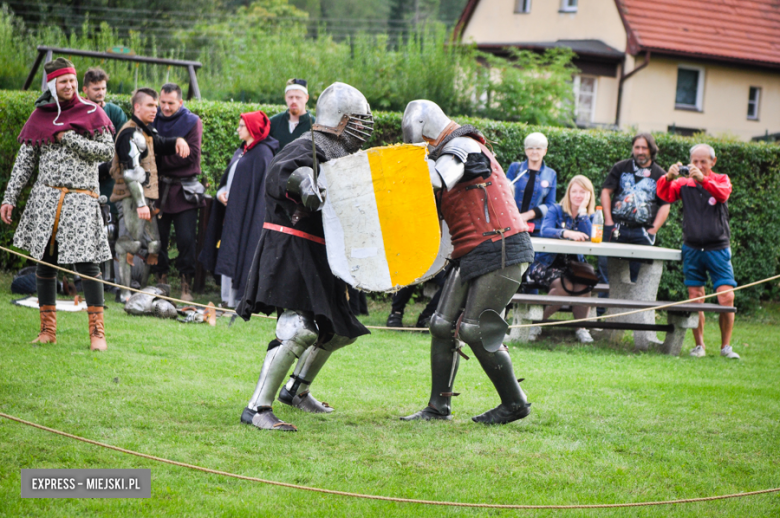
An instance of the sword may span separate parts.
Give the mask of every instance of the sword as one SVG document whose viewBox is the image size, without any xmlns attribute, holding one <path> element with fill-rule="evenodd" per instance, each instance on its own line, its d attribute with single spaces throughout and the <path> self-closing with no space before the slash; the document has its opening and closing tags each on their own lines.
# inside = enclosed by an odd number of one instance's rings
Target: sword
<svg viewBox="0 0 780 518">
<path fill-rule="evenodd" d="M 319 191 L 318 182 L 318 161 L 316 153 L 316 147 L 315 143 L 313 125 L 312 125 L 310 129 L 312 143 L 313 165 L 313 187 L 318 198 L 321 203 L 323 202 L 322 197 Z"/>
</svg>

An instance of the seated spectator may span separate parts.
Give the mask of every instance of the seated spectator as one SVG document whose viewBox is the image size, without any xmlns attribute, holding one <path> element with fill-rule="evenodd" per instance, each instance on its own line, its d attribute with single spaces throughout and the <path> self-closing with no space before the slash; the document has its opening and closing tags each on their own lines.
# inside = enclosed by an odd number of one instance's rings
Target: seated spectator
<svg viewBox="0 0 780 518">
<path fill-rule="evenodd" d="M 217 193 L 217 203 L 213 204 L 203 249 L 198 259 L 207 270 L 221 275 L 222 301 L 229 307 L 234 307 L 243 294 L 248 272 L 262 231 L 265 214 L 265 178 L 266 170 L 279 146 L 278 141 L 269 135 L 271 122 L 263 111 L 241 114 L 237 132 L 243 143 L 236 151 L 220 181 Z"/>
<path fill-rule="evenodd" d="M 514 186 L 516 204 L 524 221 L 533 224 L 532 235 L 539 236 L 542 222 L 549 209 L 555 205 L 556 201 L 557 173 L 545 164 L 543 160 L 547 153 L 548 141 L 544 134 L 536 132 L 528 135 L 524 142 L 527 160 L 521 163 L 513 162 L 507 170 L 506 175 Z"/>
<path fill-rule="evenodd" d="M 571 179 L 567 187 L 566 194 L 561 203 L 551 207 L 544 218 L 541 228 L 541 238 L 569 239 L 575 241 L 590 241 L 591 231 L 591 216 L 595 211 L 595 196 L 593 184 L 588 178 L 578 175 Z M 530 282 L 547 288 L 549 295 L 564 296 L 575 294 L 585 297 L 590 296 L 587 286 L 572 283 L 563 277 L 572 258 L 584 263 L 584 257 L 579 255 L 574 258 L 561 254 L 541 253 L 536 254 L 534 263 L 529 267 L 527 276 Z M 586 328 L 580 328 L 575 332 L 579 342 L 588 343 L 594 341 Z M 586 318 L 589 309 L 585 306 L 572 306 L 575 319 Z M 547 306 L 542 314 L 545 320 L 560 309 L 560 306 Z M 537 339 L 542 330 L 538 326 L 531 329 L 531 340 Z"/>
</svg>

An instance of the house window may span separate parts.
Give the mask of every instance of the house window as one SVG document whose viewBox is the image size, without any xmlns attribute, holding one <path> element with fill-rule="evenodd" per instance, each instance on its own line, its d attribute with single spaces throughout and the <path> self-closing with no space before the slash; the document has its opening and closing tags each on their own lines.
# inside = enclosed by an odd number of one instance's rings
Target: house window
<svg viewBox="0 0 780 518">
<path fill-rule="evenodd" d="M 678 109 L 702 111 L 702 107 L 704 79 L 704 69 L 700 67 L 682 66 L 678 66 L 678 73 L 676 91 L 675 108 Z"/>
<path fill-rule="evenodd" d="M 516 0 L 515 5 L 515 13 L 526 14 L 531 12 L 531 0 Z"/>
<path fill-rule="evenodd" d="M 573 83 L 575 100 L 575 116 L 577 124 L 589 124 L 594 122 L 597 84 L 597 78 L 589 76 L 576 76 Z"/>
<path fill-rule="evenodd" d="M 578 8 L 578 0 L 561 0 L 561 5 L 560 12 L 577 12 Z"/>
<path fill-rule="evenodd" d="M 757 87 L 749 87 L 749 95 L 747 117 L 750 120 L 759 120 L 759 107 L 761 88 Z"/>
</svg>

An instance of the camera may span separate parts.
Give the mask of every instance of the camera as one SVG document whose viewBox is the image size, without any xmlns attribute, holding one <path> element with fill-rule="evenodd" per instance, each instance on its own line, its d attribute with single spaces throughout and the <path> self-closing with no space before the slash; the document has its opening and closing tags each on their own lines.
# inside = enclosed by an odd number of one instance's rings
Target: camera
<svg viewBox="0 0 780 518">
<path fill-rule="evenodd" d="M 687 166 L 680 166 L 678 169 L 679 176 L 688 177 L 690 173 L 689 167 Z"/>
</svg>

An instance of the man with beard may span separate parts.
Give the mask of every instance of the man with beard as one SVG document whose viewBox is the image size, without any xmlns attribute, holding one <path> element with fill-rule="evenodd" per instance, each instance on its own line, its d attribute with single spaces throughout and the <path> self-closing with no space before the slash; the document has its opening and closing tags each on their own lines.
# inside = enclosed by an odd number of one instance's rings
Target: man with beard
<svg viewBox="0 0 780 518">
<path fill-rule="evenodd" d="M 658 232 L 668 217 L 670 205 L 656 194 L 656 181 L 667 173 L 654 161 L 659 149 L 652 135 L 645 133 L 639 133 L 632 140 L 632 152 L 633 158 L 616 163 L 603 183 L 600 197 L 604 216 L 603 241 L 653 246 Z M 599 257 L 599 268 L 601 282 L 608 283 L 607 257 Z M 630 261 L 630 280 L 635 283 L 642 262 Z"/>
<path fill-rule="evenodd" d="M 237 313 L 247 321 L 256 310 L 268 314 L 277 311 L 276 339 L 270 341 L 255 391 L 241 416 L 241 422 L 262 429 L 296 432 L 296 427 L 277 418 L 272 411 L 272 402 L 297 357 L 298 362 L 288 383 L 279 394 L 279 401 L 308 412 L 329 413 L 334 409 L 312 397 L 309 387 L 333 351 L 353 343 L 359 336 L 370 333 L 351 313 L 346 294 L 346 283 L 334 276 L 329 266 L 326 252 L 321 209 L 324 202 L 324 194 L 317 185 L 316 165 L 357 152 L 373 131 L 373 120 L 368 102 L 358 90 L 344 83 L 334 83 L 323 91 L 317 103 L 318 122 L 310 132 L 292 142 L 275 156 L 266 175 L 265 222 L 249 274 L 244 296 L 237 308 Z"/>
<path fill-rule="evenodd" d="M 155 206 L 159 191 L 157 169 L 155 158 L 159 155 L 175 154 L 185 159 L 191 151 L 183 138 L 172 138 L 162 137 L 150 126 L 157 113 L 157 92 L 149 88 L 139 88 L 132 96 L 133 116 L 118 132 L 115 145 L 116 151 L 110 172 L 115 181 L 111 201 L 117 203 L 119 212 L 119 234 L 115 247 L 117 256 L 119 284 L 129 287 L 131 282 L 133 259 L 145 240 L 147 251 L 141 285 L 145 287 L 148 280 L 151 265 L 156 264 L 161 245 L 156 216 L 157 210 Z M 130 298 L 129 290 L 123 289 L 117 295 L 118 301 L 125 302 Z"/>
<path fill-rule="evenodd" d="M 427 100 L 415 100 L 407 105 L 402 121 L 404 143 L 427 143 L 436 175 L 432 179 L 442 215 L 452 235 L 452 268 L 445 282 L 437 309 L 430 320 L 432 381 L 430 398 L 427 407 L 401 420 L 450 420 L 454 384 L 463 342 L 468 344 L 499 395 L 501 402 L 497 407 L 471 419 L 475 422 L 486 424 L 505 424 L 526 417 L 530 412 L 530 405 L 514 374 L 510 354 L 502 342 L 508 327 L 501 314 L 520 285 L 523 274 L 534 257 L 527 226 L 516 205 L 511 186 L 498 162 L 486 146 L 485 137 L 472 125 L 461 126 L 448 118 L 437 104 Z"/>
<path fill-rule="evenodd" d="M 153 268 L 159 283 L 168 284 L 167 274 L 169 270 L 168 245 L 172 224 L 175 230 L 177 252 L 176 268 L 180 276 L 181 300 L 192 301 L 190 288 L 196 269 L 196 232 L 198 216 L 198 209 L 206 205 L 202 195 L 205 190 L 197 179 L 201 172 L 201 145 L 203 128 L 201 119 L 184 107 L 181 88 L 176 83 L 168 83 L 162 86 L 160 94 L 160 108 L 151 126 L 163 137 L 171 138 L 182 137 L 188 145 L 190 152 L 186 157 L 174 155 L 164 156 L 159 154 L 156 159 L 160 182 L 159 227 L 160 247 L 158 264 Z"/>
<path fill-rule="evenodd" d="M 307 87 L 307 81 L 302 79 L 289 79 L 285 89 L 285 99 L 288 109 L 270 118 L 271 128 L 270 135 L 279 141 L 280 151 L 288 144 L 309 132 L 315 121 L 314 117 L 305 109 L 309 98 Z"/>
<path fill-rule="evenodd" d="M 76 69 L 68 59 L 59 58 L 44 65 L 46 77 L 46 91 L 35 101 L 35 109 L 25 124 L 18 138 L 20 146 L 0 208 L 0 217 L 4 223 L 11 224 L 13 211 L 29 179 L 37 172 L 36 180 L 29 194 L 14 237 L 13 246 L 29 251 L 32 258 L 41 260 L 36 269 L 37 291 L 40 310 L 40 333 L 35 343 L 56 343 L 56 298 L 58 270 L 53 266 L 74 264 L 75 269 L 82 275 L 89 322 L 90 350 L 103 351 L 107 349 L 103 322 L 104 294 L 102 283 L 85 277 L 101 277 L 99 264 L 111 257 L 98 201 L 98 165 L 112 157 L 112 124 L 101 108 L 79 97 Z"/>
</svg>

